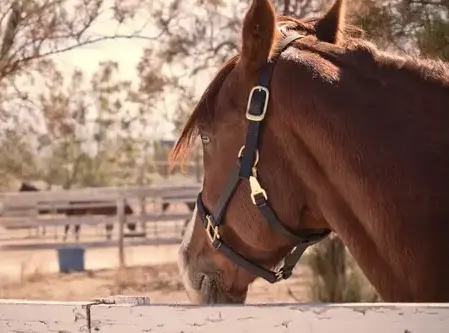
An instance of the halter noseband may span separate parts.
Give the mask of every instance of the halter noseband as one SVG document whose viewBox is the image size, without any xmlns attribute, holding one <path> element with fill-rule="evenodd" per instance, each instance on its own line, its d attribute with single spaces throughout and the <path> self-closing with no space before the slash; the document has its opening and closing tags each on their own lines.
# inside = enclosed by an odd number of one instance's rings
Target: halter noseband
<svg viewBox="0 0 449 333">
<path fill-rule="evenodd" d="M 261 70 L 258 85 L 254 86 L 250 92 L 246 114 L 249 124 L 245 144 L 239 152 L 237 164 L 230 174 L 228 179 L 211 214 L 207 209 L 202 200 L 200 191 L 197 200 L 197 207 L 198 213 L 213 247 L 228 257 L 231 261 L 247 270 L 253 274 L 273 283 L 290 277 L 295 266 L 306 249 L 329 235 L 330 229 L 303 229 L 299 231 L 292 232 L 279 220 L 276 214 L 269 204 L 267 194 L 260 184 L 257 178 L 257 164 L 259 160 L 258 143 L 259 133 L 268 108 L 269 98 L 269 87 L 270 81 L 276 61 L 281 53 L 294 41 L 304 36 L 297 34 L 293 34 L 281 40 L 278 44 L 279 53 L 272 60 L 265 63 Z M 242 179 L 248 179 L 251 191 L 250 195 L 252 202 L 256 205 L 267 221 L 270 227 L 289 237 L 295 246 L 293 250 L 285 257 L 283 266 L 276 272 L 267 269 L 247 259 L 227 245 L 223 240 L 219 232 L 219 226 L 223 224 L 223 217 L 229 202 L 233 195 L 235 190 Z"/>
</svg>

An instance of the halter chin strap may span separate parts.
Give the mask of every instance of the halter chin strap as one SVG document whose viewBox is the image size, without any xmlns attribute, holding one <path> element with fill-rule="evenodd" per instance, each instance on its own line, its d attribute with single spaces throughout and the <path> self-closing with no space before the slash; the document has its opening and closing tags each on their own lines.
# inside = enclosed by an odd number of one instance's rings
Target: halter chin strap
<svg viewBox="0 0 449 333">
<path fill-rule="evenodd" d="M 306 249 L 329 235 L 330 229 L 304 229 L 292 231 L 285 227 L 269 204 L 267 194 L 258 181 L 257 172 L 257 165 L 259 160 L 258 141 L 260 130 L 268 108 L 269 98 L 269 86 L 274 67 L 280 53 L 286 49 L 292 42 L 304 36 L 297 34 L 292 34 L 279 42 L 278 47 L 279 53 L 272 60 L 265 63 L 261 70 L 258 83 L 250 92 L 246 114 L 249 124 L 245 144 L 238 154 L 238 160 L 227 181 L 212 211 L 208 211 L 202 200 L 202 192 L 199 193 L 197 200 L 197 211 L 212 245 L 236 264 L 244 268 L 253 274 L 273 283 L 290 277 L 293 269 Z M 223 240 L 219 232 L 219 226 L 223 224 L 223 217 L 228 204 L 241 180 L 248 179 L 251 191 L 251 199 L 265 218 L 271 228 L 290 238 L 295 247 L 284 259 L 283 266 L 276 272 L 272 271 L 252 262 L 228 246 Z"/>
</svg>

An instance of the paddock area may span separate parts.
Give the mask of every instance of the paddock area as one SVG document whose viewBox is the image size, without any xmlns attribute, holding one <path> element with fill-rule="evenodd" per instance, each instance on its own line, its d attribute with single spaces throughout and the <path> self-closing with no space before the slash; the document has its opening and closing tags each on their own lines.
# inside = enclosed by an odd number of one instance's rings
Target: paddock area
<svg viewBox="0 0 449 333">
<path fill-rule="evenodd" d="M 350 326 L 357 332 L 362 328 L 385 332 L 399 333 L 421 331 L 424 327 L 428 333 L 445 333 L 448 326 L 449 306 L 433 304 L 311 304 L 314 276 L 309 265 L 304 264 L 308 251 L 296 267 L 291 278 L 276 284 L 269 284 L 261 279 L 256 280 L 250 287 L 244 312 L 240 307 L 229 306 L 196 308 L 191 306 L 181 281 L 177 265 L 178 251 L 186 220 L 192 215 L 188 204 L 195 201 L 195 187 L 167 190 L 162 187 L 158 189 L 134 189 L 126 191 L 93 192 L 35 193 L 20 194 L 2 202 L 3 213 L 14 211 L 15 217 L 1 215 L 0 244 L 0 332 L 65 332 L 164 332 L 226 332 L 230 329 L 246 332 L 259 331 L 263 327 L 272 332 L 293 332 L 298 330 L 309 333 L 328 332 L 330 318 L 334 329 Z M 76 247 L 84 249 L 83 271 L 62 274 L 58 255 L 59 249 Z M 86 210 L 86 214 L 42 217 L 42 211 L 60 212 L 74 207 Z M 73 228 L 62 238 L 63 225 L 80 226 L 78 238 L 73 236 Z M 116 216 L 102 212 L 96 216 L 92 208 L 98 208 L 99 201 L 101 208 L 115 209 Z M 136 209 L 142 202 L 135 198 L 152 197 L 152 202 L 144 204 L 144 209 Z M 132 205 L 133 215 L 124 214 L 125 203 Z M 136 231 L 127 230 L 128 223 L 136 223 Z M 105 225 L 113 226 L 108 237 Z M 171 205 L 161 210 L 165 202 Z M 104 197 L 110 202 L 105 204 Z"/>
<path fill-rule="evenodd" d="M 308 283 L 311 277 L 306 266 L 299 263 L 292 278 L 274 285 L 258 280 L 251 286 L 247 303 L 244 308 L 237 306 L 191 307 L 181 283 L 176 264 L 178 245 L 162 245 L 158 246 L 127 246 L 125 252 L 129 268 L 117 269 L 117 248 L 92 249 L 86 253 L 86 272 L 59 274 L 55 266 L 48 264 L 56 261 L 54 250 L 29 251 L 9 251 L 1 254 L 0 260 L 6 263 L 0 277 L 0 332 L 39 332 L 90 333 L 99 332 L 116 333 L 131 332 L 135 333 L 146 332 L 227 332 L 231 330 L 238 332 L 259 332 L 262 328 L 268 332 L 283 332 L 328 333 L 330 327 L 338 332 L 344 329 L 354 332 L 364 331 L 368 333 L 402 333 L 407 332 L 446 333 L 449 326 L 449 306 L 442 304 L 385 304 L 381 303 L 365 304 L 311 304 L 306 302 L 308 298 Z M 20 262 L 22 271 L 13 265 L 15 261 Z"/>
<path fill-rule="evenodd" d="M 0 332 L 40 332 L 88 333 L 99 332 L 117 333 L 128 332 L 226 332 L 231 329 L 241 332 L 260 331 L 262 327 L 270 332 L 285 332 L 328 333 L 330 324 L 335 329 L 350 328 L 354 331 L 397 333 L 425 331 L 429 333 L 446 333 L 449 325 L 449 307 L 441 304 L 310 304 L 314 278 L 309 266 L 302 260 L 296 267 L 291 278 L 276 284 L 269 284 L 259 278 L 250 287 L 246 304 L 243 309 L 237 306 L 201 307 L 192 307 L 183 287 L 177 265 L 178 249 L 185 220 L 167 218 L 147 223 L 144 237 L 126 237 L 125 230 L 128 218 L 115 223 L 111 239 L 105 239 L 104 224 L 81 224 L 80 238 L 76 241 L 71 234 L 64 242 L 61 237 L 61 224 L 46 227 L 45 236 L 40 232 L 30 232 L 30 228 L 2 229 L 0 233 L 0 260 L 2 267 L 0 274 Z M 67 274 L 61 273 L 58 264 L 58 249 L 71 246 L 84 247 L 84 271 Z M 167 210 L 167 216 L 186 216 L 190 214 L 188 207 L 182 203 Z"/>
<path fill-rule="evenodd" d="M 107 188 L 52 192 L 54 191 L 5 194 L 2 199 L 9 204 L 4 207 L 14 208 L 15 220 L 11 221 L 9 216 L 2 215 L 1 219 L 8 221 L 7 227 L 0 228 L 0 260 L 2 267 L 0 274 L 0 298 L 63 301 L 79 301 L 121 293 L 129 295 L 143 294 L 158 302 L 165 303 L 188 303 L 188 299 L 182 286 L 176 263 L 177 253 L 186 219 L 191 216 L 191 211 L 186 203 L 194 201 L 198 184 L 186 186 L 155 186 L 144 188 L 121 189 Z M 272 285 L 257 281 L 251 288 L 249 299 L 254 302 L 292 302 L 308 299 L 308 289 L 307 284 L 311 274 L 305 265 L 298 265 L 293 278 L 280 284 Z M 55 219 L 51 216 L 43 218 L 37 210 L 43 208 L 42 201 L 55 210 L 68 206 L 73 207 L 74 200 L 80 208 L 92 209 L 90 201 L 109 200 L 113 205 L 121 204 L 117 198 L 124 198 L 136 214 L 123 216 L 106 216 L 108 222 L 114 225 L 110 240 L 106 239 L 105 223 L 90 223 L 96 216 L 89 214 L 78 216 L 58 216 L 58 223 L 53 223 Z M 58 249 L 73 246 L 84 248 L 84 261 L 85 271 L 63 274 L 59 272 L 58 259 Z M 145 216 L 150 218 L 144 226 L 137 224 L 137 231 L 145 230 L 144 236 L 139 233 L 135 236 L 125 228 L 128 222 L 144 220 Z M 68 231 L 67 239 L 63 241 L 64 223 L 80 223 L 79 240 L 75 239 L 72 228 Z M 140 207 L 142 197 L 146 197 L 145 210 Z M 165 202 L 171 205 L 162 213 L 161 206 Z M 25 228 L 10 228 L 15 224 Z M 20 216 L 25 210 L 28 216 Z"/>
<path fill-rule="evenodd" d="M 27 250 L 15 251 L 0 251 L 0 261 L 2 265 L 0 276 L 0 299 L 17 299 L 67 301 L 79 301 L 116 294 L 137 295 L 147 296 L 155 302 L 160 303 L 189 303 L 184 289 L 182 285 L 176 262 L 179 244 L 172 245 L 136 246 L 126 246 L 125 251 L 127 267 L 122 269 L 118 268 L 117 247 L 87 249 L 85 256 L 86 271 L 67 274 L 58 273 L 57 251 L 51 250 L 31 251 Z M 257 281 L 250 287 L 249 300 L 256 303 L 277 302 L 295 302 L 299 300 L 306 300 L 310 297 L 308 284 L 311 275 L 309 269 L 306 265 L 298 265 L 292 278 L 276 285 L 271 285 L 261 281 Z"/>
</svg>

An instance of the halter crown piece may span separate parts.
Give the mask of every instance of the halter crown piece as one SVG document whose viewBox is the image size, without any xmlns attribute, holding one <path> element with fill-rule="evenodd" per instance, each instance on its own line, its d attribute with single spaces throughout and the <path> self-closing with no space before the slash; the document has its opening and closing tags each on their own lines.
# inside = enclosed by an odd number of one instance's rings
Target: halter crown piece
<svg viewBox="0 0 449 333">
<path fill-rule="evenodd" d="M 262 124 L 267 112 L 269 101 L 269 85 L 275 64 L 280 54 L 293 42 L 305 36 L 294 33 L 279 41 L 278 46 L 279 52 L 271 61 L 267 61 L 261 69 L 258 85 L 254 86 L 250 92 L 247 106 L 246 117 L 249 122 L 245 145 L 240 149 L 236 166 L 230 173 L 228 180 L 221 193 L 212 212 L 208 211 L 203 202 L 200 191 L 197 200 L 197 211 L 213 247 L 229 258 L 232 262 L 242 267 L 257 276 L 261 277 L 271 284 L 290 277 L 295 266 L 306 249 L 329 235 L 330 229 L 303 229 L 299 231 L 292 232 L 280 221 L 268 202 L 268 195 L 259 182 L 257 174 L 257 165 L 259 161 L 258 140 Z M 276 272 L 270 270 L 250 261 L 227 245 L 223 240 L 219 232 L 219 228 L 223 223 L 223 216 L 237 186 L 242 179 L 248 179 L 251 191 L 250 195 L 252 202 L 256 205 L 267 221 L 270 227 L 289 237 L 296 246 L 284 259 L 283 266 Z"/>
</svg>

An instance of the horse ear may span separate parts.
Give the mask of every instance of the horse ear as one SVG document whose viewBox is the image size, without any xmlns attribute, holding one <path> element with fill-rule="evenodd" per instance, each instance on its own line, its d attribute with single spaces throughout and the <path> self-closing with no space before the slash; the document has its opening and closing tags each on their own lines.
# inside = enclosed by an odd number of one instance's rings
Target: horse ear
<svg viewBox="0 0 449 333">
<path fill-rule="evenodd" d="M 335 44 L 338 44 L 344 27 L 345 8 L 345 4 L 344 0 L 336 0 L 333 5 L 324 16 L 316 23 L 315 28 L 317 38 L 322 41 Z"/>
<path fill-rule="evenodd" d="M 273 49 L 276 29 L 276 20 L 275 11 L 272 2 L 269 0 L 253 0 L 251 6 L 246 14 L 243 22 L 241 56 L 240 62 L 245 71 L 249 72 L 252 74 L 260 68 L 268 59 Z"/>
</svg>

